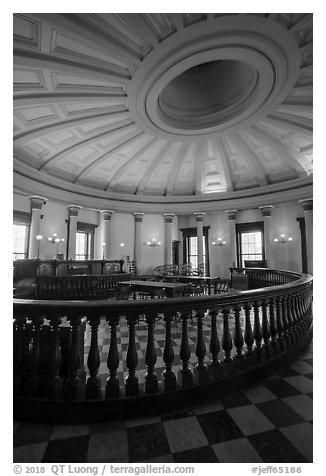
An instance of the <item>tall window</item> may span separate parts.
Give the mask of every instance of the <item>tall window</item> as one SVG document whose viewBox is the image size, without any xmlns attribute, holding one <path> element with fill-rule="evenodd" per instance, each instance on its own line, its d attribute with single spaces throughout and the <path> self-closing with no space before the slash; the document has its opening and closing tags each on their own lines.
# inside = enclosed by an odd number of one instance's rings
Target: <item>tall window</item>
<svg viewBox="0 0 326 476">
<path fill-rule="evenodd" d="M 26 259 L 27 257 L 28 236 L 29 232 L 29 226 L 24 224 L 19 224 L 13 223 L 13 260 L 20 259 Z"/>
<path fill-rule="evenodd" d="M 28 257 L 29 234 L 31 217 L 30 213 L 18 211 L 14 211 L 13 214 L 13 260 L 22 259 L 27 259 Z"/>
<path fill-rule="evenodd" d="M 77 231 L 76 236 L 76 260 L 85 260 L 90 259 L 91 255 L 91 251 L 92 237 L 90 233 L 85 232 L 81 231 Z"/>
<path fill-rule="evenodd" d="M 197 236 L 197 228 L 185 228 L 181 230 L 183 234 L 183 263 L 191 263 L 193 268 L 197 268 L 200 263 L 198 261 Z M 209 257 L 208 236 L 209 226 L 203 226 L 203 258 L 205 266 L 205 274 L 209 276 Z"/>
<path fill-rule="evenodd" d="M 191 263 L 191 264 L 193 268 L 197 268 L 199 263 L 198 262 L 198 257 L 197 240 L 197 236 L 189 236 L 188 239 L 188 251 L 187 262 Z M 203 259 L 206 267 L 206 247 L 205 238 L 203 235 Z"/>
<path fill-rule="evenodd" d="M 245 261 L 248 260 L 250 261 L 255 260 L 263 260 L 265 259 L 263 222 L 257 222 L 253 223 L 240 224 L 236 225 L 237 231 L 237 239 L 238 261 L 238 266 L 245 267 Z"/>
<path fill-rule="evenodd" d="M 94 240 L 96 225 L 91 224 L 77 221 L 76 244 L 76 252 L 75 254 L 76 260 L 85 260 L 94 259 Z"/>
</svg>

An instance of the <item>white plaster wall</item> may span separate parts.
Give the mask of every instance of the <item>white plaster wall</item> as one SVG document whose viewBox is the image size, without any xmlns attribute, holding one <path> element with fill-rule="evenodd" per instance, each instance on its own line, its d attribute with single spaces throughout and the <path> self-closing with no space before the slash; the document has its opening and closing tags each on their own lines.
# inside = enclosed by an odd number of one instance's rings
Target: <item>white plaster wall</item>
<svg viewBox="0 0 326 476">
<path fill-rule="evenodd" d="M 110 224 L 110 238 L 109 259 L 118 259 L 122 258 L 126 261 L 128 255 L 130 260 L 134 260 L 134 218 L 132 214 L 117 213 L 113 213 Z M 122 242 L 124 245 L 122 248 L 120 245 Z"/>
<path fill-rule="evenodd" d="M 301 258 L 301 242 L 300 229 L 296 218 L 304 216 L 300 203 L 295 203 L 274 207 L 271 220 L 272 239 L 279 237 L 282 233 L 293 238 L 292 244 L 283 245 L 273 245 L 274 268 L 297 271 L 301 271 L 302 267 Z M 204 226 L 210 226 L 209 234 L 210 272 L 211 276 L 229 277 L 228 253 L 229 233 L 228 221 L 225 212 L 205 213 Z M 162 242 L 162 246 L 152 247 L 142 244 L 142 253 L 139 265 L 140 273 L 151 273 L 153 268 L 164 263 L 164 218 L 162 214 L 145 214 L 142 223 L 142 233 L 141 242 L 144 243 L 154 238 Z M 110 259 L 120 259 L 122 254 L 120 243 L 124 243 L 123 252 L 124 258 L 134 259 L 134 216 L 130 213 L 113 213 L 111 220 L 110 235 Z M 45 238 L 55 232 L 66 241 L 60 245 L 59 252 L 64 252 L 66 247 L 68 210 L 64 205 L 49 200 L 42 208 L 41 233 Z M 95 232 L 94 257 L 100 260 L 102 256 L 103 228 L 103 218 L 101 212 L 82 208 L 79 213 L 78 220 L 88 223 L 99 225 Z M 182 263 L 182 237 L 181 228 L 196 227 L 196 219 L 192 214 L 175 216 L 172 227 L 172 240 L 180 240 L 180 258 Z M 238 211 L 236 223 L 263 221 L 262 215 L 259 209 Z M 14 210 L 30 212 L 30 203 L 28 198 L 14 193 L 13 202 Z M 40 251 L 40 258 L 45 259 L 54 258 L 56 247 L 45 239 L 41 242 Z M 219 237 L 228 242 L 224 247 L 214 247 L 211 243 Z"/>
<path fill-rule="evenodd" d="M 210 214 L 205 217 L 210 224 L 209 237 L 209 245 L 210 267 L 210 276 L 218 276 L 222 278 L 229 278 L 229 264 L 228 259 L 229 253 L 228 249 L 229 245 L 229 229 L 227 217 L 224 212 L 220 213 Z M 226 241 L 226 245 L 222 246 L 213 246 L 212 242 L 217 240 L 220 237 L 224 241 Z"/>
<path fill-rule="evenodd" d="M 164 219 L 163 215 L 145 214 L 143 219 L 142 226 L 142 253 L 140 265 L 138 267 L 140 273 L 151 274 L 154 267 L 160 265 L 164 264 Z M 161 246 L 152 247 L 145 244 L 143 244 L 150 240 L 154 237 L 157 241 L 161 241 Z"/>
<path fill-rule="evenodd" d="M 282 233 L 287 237 L 291 236 L 293 239 L 292 243 L 284 244 L 286 245 L 276 244 L 273 245 L 273 252 L 274 267 L 277 269 L 283 269 L 301 272 L 302 268 L 301 247 L 301 239 L 299 223 L 296 219 L 298 217 L 303 217 L 303 210 L 299 203 L 290 205 L 275 207 L 272 214 L 272 239 L 279 238 Z"/>
</svg>

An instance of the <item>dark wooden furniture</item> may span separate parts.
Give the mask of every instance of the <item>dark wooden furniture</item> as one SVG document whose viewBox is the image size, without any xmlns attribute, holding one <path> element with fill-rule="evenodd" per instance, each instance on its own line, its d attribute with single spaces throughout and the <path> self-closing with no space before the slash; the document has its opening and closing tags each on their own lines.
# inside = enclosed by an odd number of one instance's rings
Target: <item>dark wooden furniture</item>
<svg viewBox="0 0 326 476">
<path fill-rule="evenodd" d="M 244 260 L 245 268 L 251 267 L 250 268 L 254 267 L 261 268 L 267 268 L 267 260 Z"/>
<path fill-rule="evenodd" d="M 35 278 L 38 276 L 53 276 L 80 275 L 85 274 L 89 275 L 100 274 L 110 274 L 123 273 L 124 260 L 46 260 L 29 259 L 25 260 L 17 260 L 13 262 L 14 272 L 14 282 L 17 282 L 25 278 Z"/>
<path fill-rule="evenodd" d="M 122 281 L 130 278 L 130 274 L 122 272 L 124 260 L 86 260 L 88 261 L 68 260 L 63 261 L 55 260 L 18 260 L 14 262 L 14 276 L 13 283 L 14 297 L 19 298 L 42 299 L 101 299 L 114 297 L 118 281 Z"/>
<path fill-rule="evenodd" d="M 220 283 L 220 278 L 216 277 L 202 276 L 167 276 L 163 278 L 165 282 L 175 282 L 191 284 L 201 285 L 205 286 L 205 290 L 206 288 L 208 295 L 212 294 L 212 289 L 215 295 L 217 292 L 217 288 L 219 281 Z"/>
<path fill-rule="evenodd" d="M 185 283 L 177 283 L 154 281 L 149 281 L 133 280 L 131 281 L 117 282 L 119 288 L 124 287 L 128 287 L 133 293 L 135 300 L 136 298 L 135 292 L 142 292 L 149 293 L 154 290 L 164 290 L 167 297 L 175 297 L 181 294 L 187 287 Z"/>
</svg>

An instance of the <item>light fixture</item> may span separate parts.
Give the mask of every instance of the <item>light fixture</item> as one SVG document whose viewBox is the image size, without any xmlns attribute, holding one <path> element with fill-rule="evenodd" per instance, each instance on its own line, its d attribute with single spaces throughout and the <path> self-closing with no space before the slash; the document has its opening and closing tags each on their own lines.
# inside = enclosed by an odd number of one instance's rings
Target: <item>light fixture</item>
<svg viewBox="0 0 326 476">
<path fill-rule="evenodd" d="M 213 241 L 212 244 L 214 246 L 222 246 L 226 245 L 226 241 L 223 241 L 222 238 L 219 237 L 217 240 L 218 241 Z"/>
<path fill-rule="evenodd" d="M 123 259 L 124 251 L 124 243 L 120 243 L 121 251 L 121 259 Z"/>
<path fill-rule="evenodd" d="M 149 246 L 153 247 L 160 246 L 161 244 L 161 242 L 156 240 L 156 238 L 152 238 L 151 240 L 146 242 L 146 245 Z"/>
<path fill-rule="evenodd" d="M 39 234 L 37 235 L 36 236 L 36 240 L 38 241 L 37 256 L 38 261 L 39 259 L 39 254 L 40 246 L 40 242 L 43 238 L 43 236 Z"/>
<path fill-rule="evenodd" d="M 282 234 L 281 233 L 280 238 L 274 238 L 274 243 L 281 244 L 291 243 L 293 240 L 293 238 L 291 237 L 286 238 L 285 235 L 286 234 Z"/>
<path fill-rule="evenodd" d="M 101 246 L 102 246 L 102 258 L 104 261 L 104 249 L 106 244 L 104 241 Z"/>
<path fill-rule="evenodd" d="M 64 242 L 66 240 L 63 238 L 59 238 L 57 235 L 57 233 L 53 233 L 51 237 L 48 237 L 48 241 L 54 244 L 56 244 L 56 254 L 55 258 L 57 259 L 58 255 L 58 250 L 59 244 L 60 242 Z"/>
</svg>

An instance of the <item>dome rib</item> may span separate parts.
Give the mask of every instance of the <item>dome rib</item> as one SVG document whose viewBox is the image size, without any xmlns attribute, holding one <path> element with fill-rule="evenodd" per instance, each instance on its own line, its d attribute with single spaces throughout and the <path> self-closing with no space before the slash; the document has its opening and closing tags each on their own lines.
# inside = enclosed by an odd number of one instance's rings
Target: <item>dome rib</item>
<svg viewBox="0 0 326 476">
<path fill-rule="evenodd" d="M 81 189 L 107 192 L 108 197 L 134 196 L 141 203 L 153 195 L 153 204 L 159 197 L 168 204 L 184 196 L 192 203 L 210 193 L 217 198 L 253 188 L 268 190 L 299 179 L 308 181 L 312 171 L 313 91 L 313 15 L 309 13 L 258 13 L 254 14 L 220 13 L 120 13 L 25 13 L 14 15 L 14 158 L 17 169 L 27 167 L 50 189 L 57 178 L 78 196 Z M 220 92 L 213 92 L 217 74 Z M 202 77 L 200 89 L 196 81 L 198 75 Z M 240 80 L 236 83 L 234 71 L 238 71 Z"/>
</svg>

